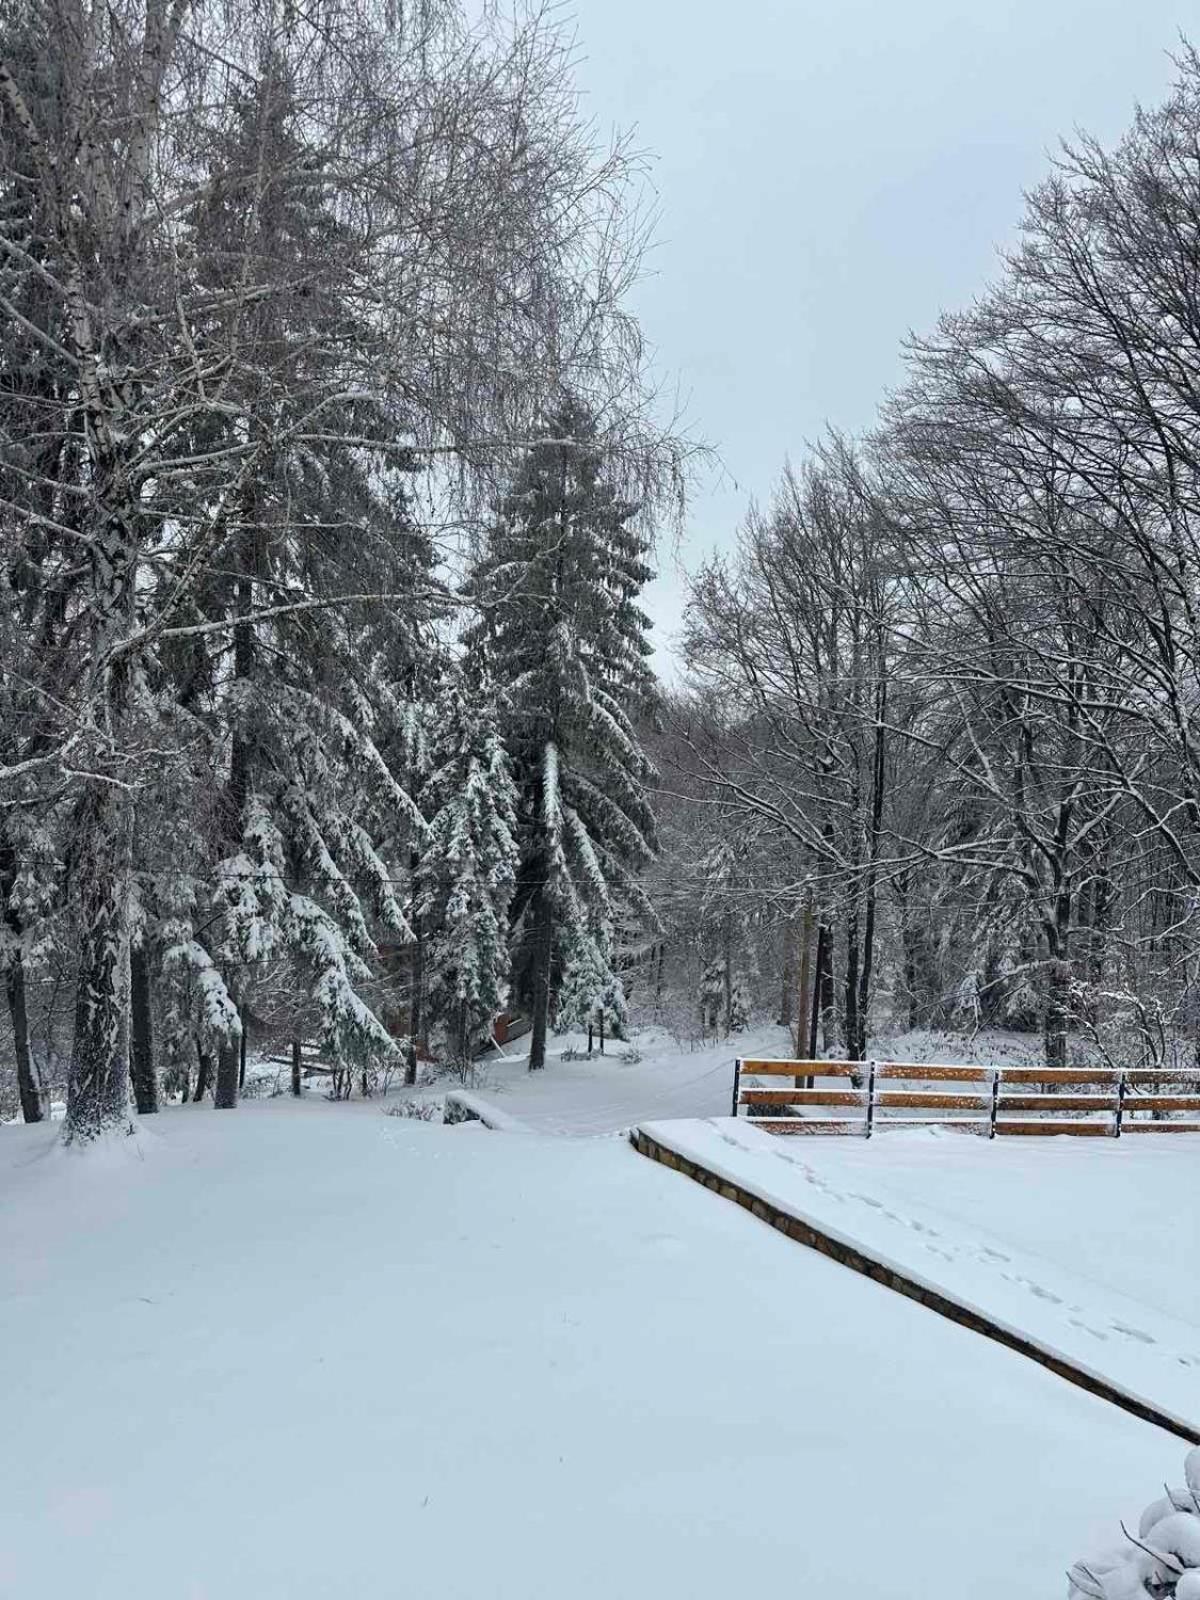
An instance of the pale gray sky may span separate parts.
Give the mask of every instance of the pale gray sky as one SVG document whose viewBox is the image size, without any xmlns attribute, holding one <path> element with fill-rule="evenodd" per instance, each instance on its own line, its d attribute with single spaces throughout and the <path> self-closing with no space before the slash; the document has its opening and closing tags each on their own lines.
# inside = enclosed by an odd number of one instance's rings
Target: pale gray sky
<svg viewBox="0 0 1200 1600">
<path fill-rule="evenodd" d="M 636 304 L 665 374 L 678 376 L 695 429 L 718 447 L 734 483 L 710 484 L 697 493 L 681 554 L 689 561 L 730 541 L 751 494 L 764 499 L 788 452 L 796 459 L 828 421 L 851 431 L 868 426 L 881 395 L 900 375 L 899 345 L 908 329 L 929 329 L 940 310 L 966 304 L 994 274 L 996 246 L 1011 239 L 1022 210 L 1021 191 L 1040 180 L 1059 137 L 1082 127 L 1111 142 L 1128 125 L 1136 102 L 1155 103 L 1168 90 L 1181 29 L 1200 41 L 1200 7 L 1175 0 L 743 0 L 573 0 L 580 45 L 579 75 L 591 111 L 602 126 L 637 124 L 642 144 L 658 154 L 653 174 L 663 214 L 652 277 L 639 290 Z M 681 613 L 681 584 L 664 549 L 661 576 L 646 601 L 658 629 L 660 661 Z"/>
</svg>

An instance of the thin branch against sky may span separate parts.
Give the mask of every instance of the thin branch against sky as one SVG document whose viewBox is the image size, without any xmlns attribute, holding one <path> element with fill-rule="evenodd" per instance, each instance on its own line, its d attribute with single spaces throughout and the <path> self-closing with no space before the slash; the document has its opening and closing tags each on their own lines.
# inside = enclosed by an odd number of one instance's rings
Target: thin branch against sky
<svg viewBox="0 0 1200 1600">
<path fill-rule="evenodd" d="M 1170 57 L 1194 13 L 1179 0 L 1016 0 L 969 8 L 955 0 L 748 1 L 733 24 L 728 7 L 700 0 L 575 0 L 580 82 L 599 124 L 637 125 L 639 144 L 657 153 L 653 172 L 661 209 L 658 244 L 635 300 L 664 372 L 675 379 L 699 430 L 720 449 L 726 469 L 698 489 L 680 555 L 690 563 L 730 542 L 752 495 L 765 496 L 789 452 L 795 457 L 830 424 L 855 431 L 870 425 L 878 399 L 901 375 L 901 342 L 910 330 L 927 331 L 942 310 L 968 304 L 994 274 L 996 248 L 1014 237 L 1025 189 L 1039 181 L 1060 138 L 1082 126 L 1108 142 L 1129 123 L 1135 103 L 1161 100 L 1174 74 Z M 656 624 L 659 668 L 671 671 L 670 637 L 682 618 L 682 580 L 671 548 L 663 547 L 648 604 Z"/>
</svg>

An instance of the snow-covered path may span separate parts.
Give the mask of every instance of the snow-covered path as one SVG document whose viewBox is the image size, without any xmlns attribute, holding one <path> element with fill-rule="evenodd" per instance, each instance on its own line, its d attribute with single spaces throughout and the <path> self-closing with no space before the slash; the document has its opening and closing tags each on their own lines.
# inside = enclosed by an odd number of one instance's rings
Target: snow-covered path
<svg viewBox="0 0 1200 1600">
<path fill-rule="evenodd" d="M 277 1101 L 246 1105 L 235 1115 L 177 1107 L 113 1155 L 53 1151 L 54 1129 L 0 1129 L 0 1344 L 6 1359 L 0 1487 L 0 1592 L 29 1600 L 372 1600 L 376 1597 L 510 1600 L 866 1594 L 874 1600 L 995 1600 L 1060 1594 L 1068 1561 L 1100 1542 L 1179 1464 L 1177 1442 L 1005 1352 L 805 1250 L 612 1139 L 570 1140 L 431 1126 L 382 1116 L 376 1108 Z"/>
<path fill-rule="evenodd" d="M 730 1111 L 734 1056 L 785 1056 L 791 1048 L 786 1028 L 766 1026 L 695 1049 L 675 1042 L 660 1029 L 646 1029 L 632 1041 L 640 1060 L 628 1063 L 621 1058 L 626 1046 L 610 1042 L 607 1054 L 564 1061 L 560 1054 L 569 1043 L 582 1051 L 585 1041 L 581 1036 L 555 1038 L 546 1070 L 533 1075 L 527 1071 L 527 1040 L 520 1040 L 503 1059 L 492 1058 L 481 1068 L 475 1092 L 530 1127 L 546 1133 L 583 1136 L 624 1131 L 647 1119 L 726 1115 Z"/>
<path fill-rule="evenodd" d="M 1005 1139 L 992 1143 L 932 1130 L 884 1133 L 873 1139 L 777 1137 L 738 1119 L 647 1124 L 654 1137 L 785 1209 L 835 1233 L 1174 1413 L 1200 1427 L 1200 1217 L 1196 1209 L 1198 1150 L 1186 1135 L 1103 1141 Z"/>
</svg>

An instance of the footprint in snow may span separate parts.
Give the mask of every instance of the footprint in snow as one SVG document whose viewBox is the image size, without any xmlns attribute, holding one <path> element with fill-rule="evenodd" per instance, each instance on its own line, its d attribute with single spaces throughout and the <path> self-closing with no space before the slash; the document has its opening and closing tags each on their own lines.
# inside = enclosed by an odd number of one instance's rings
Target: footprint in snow
<svg viewBox="0 0 1200 1600">
<path fill-rule="evenodd" d="M 1110 1325 L 1115 1331 L 1127 1337 L 1147 1345 L 1153 1345 L 1157 1342 L 1153 1337 L 1143 1331 L 1116 1321 L 1113 1321 Z"/>
<path fill-rule="evenodd" d="M 1036 1297 L 1052 1304 L 1063 1305 L 1061 1298 L 1031 1281 L 1018 1274 L 1006 1273 L 1001 1273 L 1001 1277 L 1006 1281 L 1027 1290 Z"/>
<path fill-rule="evenodd" d="M 1085 1332 L 1102 1341 L 1107 1342 L 1107 1335 L 1103 1332 L 1094 1328 L 1087 1324 L 1075 1318 L 1069 1318 L 1071 1325 Z"/>
<path fill-rule="evenodd" d="M 1034 1296 L 1047 1302 L 1057 1305 L 1063 1304 L 1061 1298 L 1046 1290 L 1040 1286 L 1029 1281 L 1026 1286 Z"/>
</svg>

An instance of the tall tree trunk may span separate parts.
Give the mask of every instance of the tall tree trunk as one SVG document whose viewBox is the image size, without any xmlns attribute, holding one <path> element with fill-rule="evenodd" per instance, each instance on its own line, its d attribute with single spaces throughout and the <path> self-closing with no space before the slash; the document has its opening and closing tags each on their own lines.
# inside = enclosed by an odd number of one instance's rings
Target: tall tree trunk
<svg viewBox="0 0 1200 1600">
<path fill-rule="evenodd" d="M 291 1092 L 294 1097 L 302 1097 L 302 1041 L 298 1038 L 294 1038 L 291 1047 Z"/>
<path fill-rule="evenodd" d="M 209 1091 L 213 1077 L 213 1065 L 211 1053 L 203 1048 L 197 1039 L 198 1075 L 193 1100 L 199 1103 Z"/>
<path fill-rule="evenodd" d="M 816 1003 L 820 1027 L 820 1047 L 827 1053 L 836 1047 L 836 1011 L 834 1001 L 834 940 L 832 924 L 826 922 L 819 928 L 817 959 Z M 815 1027 L 813 1057 L 817 1055 Z"/>
<path fill-rule="evenodd" d="M 808 1036 L 806 1054 L 808 1059 L 818 1059 L 819 1029 L 822 1012 L 827 964 L 826 955 L 828 946 L 829 932 L 827 923 L 822 919 L 817 928 L 817 942 L 814 963 L 810 1014 L 808 1020 Z"/>
<path fill-rule="evenodd" d="M 874 955 L 877 905 L 877 868 L 882 830 L 885 781 L 886 777 L 884 719 L 886 712 L 886 682 L 881 673 L 876 699 L 876 725 L 872 759 L 872 795 L 869 846 L 869 864 L 864 893 L 864 922 L 857 1002 L 858 1036 L 858 1059 L 865 1059 L 869 1030 L 869 1014 Z"/>
<path fill-rule="evenodd" d="M 425 975 L 425 939 L 422 916 L 415 912 L 413 920 L 414 940 L 412 962 L 412 994 L 410 1010 L 410 1022 L 411 1042 L 409 1062 L 406 1066 L 406 1082 L 415 1083 L 422 1033 L 425 1023 L 423 1006 Z M 407 1075 L 411 1069 L 411 1078 Z"/>
<path fill-rule="evenodd" d="M 144 942 L 140 941 L 132 946 L 130 953 L 130 1020 L 132 1081 L 137 1111 L 141 1115 L 157 1113 L 160 1106 L 158 1081 L 154 1058 L 153 1021 L 153 989 L 150 957 Z"/>
<path fill-rule="evenodd" d="M 28 1023 L 25 968 L 21 950 L 15 950 L 4 975 L 13 1036 L 19 1098 L 24 1122 L 31 1123 L 43 1120 L 47 1111 L 47 1098 L 32 1052 Z"/>
<path fill-rule="evenodd" d="M 859 966 L 860 960 L 858 911 L 856 905 L 848 912 L 846 930 L 846 963 L 844 979 L 845 1039 L 847 1058 L 856 1061 L 862 1060 L 861 1030 L 859 1020 Z"/>
<path fill-rule="evenodd" d="M 258 485 L 254 482 L 245 491 L 242 507 L 243 519 L 237 545 L 238 575 L 235 596 L 235 615 L 239 620 L 251 617 L 255 605 L 255 583 L 262 570 L 262 532 L 259 523 Z M 237 727 L 231 740 L 230 767 L 226 798 L 228 839 L 235 850 L 241 847 L 252 783 L 253 753 L 252 743 L 242 728 Z M 245 1023 L 233 1039 L 226 1039 L 219 1045 L 213 1101 L 215 1109 L 236 1109 L 244 1073 Z M 246 683 L 253 677 L 256 661 L 254 626 L 250 621 L 238 620 L 233 629 L 234 650 L 233 673 L 235 683 Z M 241 1016 L 243 997 L 236 982 L 226 979 L 231 1000 Z"/>
<path fill-rule="evenodd" d="M 918 993 L 918 955 L 919 943 L 910 905 L 910 875 L 906 872 L 898 875 L 893 881 L 896 903 L 900 943 L 901 979 L 907 1014 L 907 1025 L 910 1030 L 918 1027 L 921 1009 Z"/>
<path fill-rule="evenodd" d="M 80 938 L 73 1050 L 69 1079 L 65 1138 L 70 1142 L 85 1141 L 129 1121 L 128 1001 L 129 989 L 129 900 L 132 860 L 133 810 L 130 794 L 122 787 L 98 778 L 90 780 L 77 823 L 78 851 L 77 880 Z"/>
<path fill-rule="evenodd" d="M 1052 1068 L 1065 1068 L 1067 1064 L 1069 1026 L 1071 1018 L 1070 993 L 1073 974 L 1068 949 L 1072 905 L 1069 891 L 1063 889 L 1057 894 L 1053 920 L 1047 924 L 1048 962 L 1043 1030 L 1046 1066 Z"/>
<path fill-rule="evenodd" d="M 1047 1067 L 1063 1068 L 1067 1065 L 1068 1031 L 1071 1019 L 1071 988 L 1074 975 L 1071 957 L 1071 924 L 1074 911 L 1074 896 L 1063 865 L 1063 853 L 1051 863 L 1054 874 L 1054 894 L 1052 912 L 1044 921 L 1048 958 L 1044 1022 L 1045 1057 Z M 1059 831 L 1060 848 L 1065 854 L 1066 808 L 1063 808 Z"/>
<path fill-rule="evenodd" d="M 92 542 L 91 602 L 94 620 L 90 641 L 94 674 L 86 692 L 103 737 L 91 759 L 96 764 L 85 782 L 75 818 L 75 880 L 79 941 L 74 1034 L 64 1135 L 67 1142 L 86 1141 L 129 1122 L 129 985 L 130 923 L 135 816 L 133 792 L 120 772 L 103 772 L 105 763 L 130 757 L 128 703 L 132 661 L 114 655 L 124 643 L 132 620 L 136 544 L 127 515 L 115 508 L 124 487 L 108 437 L 107 419 L 91 419 L 99 440 L 92 466 L 95 477 L 96 530 Z M 97 403 L 93 375 L 87 387 L 89 415 Z"/>
<path fill-rule="evenodd" d="M 42 1120 L 48 1111 L 47 1097 L 32 1051 L 28 1022 L 26 972 L 22 948 L 22 923 L 10 899 L 17 876 L 17 855 L 15 847 L 6 837 L 0 837 L 0 897 L 4 902 L 4 925 L 9 936 L 11 953 L 5 972 L 5 984 L 13 1037 L 18 1090 L 24 1121 L 28 1124 Z"/>
<path fill-rule="evenodd" d="M 732 970 L 732 941 L 730 919 L 727 914 L 723 921 L 723 967 L 722 974 L 723 994 L 724 1034 L 727 1038 L 732 1030 L 732 1007 L 733 993 Z"/>
<path fill-rule="evenodd" d="M 536 891 L 532 968 L 531 972 L 533 1001 L 529 1071 L 544 1069 L 548 1027 L 553 947 L 553 908 L 548 890 L 544 887 Z"/>
<path fill-rule="evenodd" d="M 790 1028 L 792 1024 L 796 976 L 797 938 L 794 920 L 790 919 L 784 926 L 780 986 L 780 1001 L 778 1019 L 779 1025 Z"/>
<path fill-rule="evenodd" d="M 799 986 L 796 1028 L 796 1054 L 802 1059 L 811 1059 L 808 1053 L 810 1025 L 812 969 L 811 953 L 813 916 L 811 891 L 805 897 L 799 936 Z M 812 1087 L 812 1075 L 798 1075 L 795 1081 L 795 1087 Z"/>
<path fill-rule="evenodd" d="M 214 1109 L 232 1109 L 238 1106 L 241 1063 L 241 1049 L 242 1033 L 231 1039 L 222 1040 L 218 1052 L 217 1069 L 213 1100 Z"/>
<path fill-rule="evenodd" d="M 1091 929 L 1088 952 L 1088 966 L 1091 984 L 1098 987 L 1103 984 L 1113 904 L 1116 898 L 1112 879 L 1109 873 L 1108 839 L 1105 835 L 1095 857 L 1096 864 L 1091 897 Z"/>
<path fill-rule="evenodd" d="M 1064 1068 L 1067 1064 L 1069 1008 L 1068 1002 L 1070 971 L 1068 963 L 1052 958 L 1049 963 L 1043 1032 L 1045 1061 L 1046 1066 L 1053 1069 Z"/>
<path fill-rule="evenodd" d="M 458 1036 L 459 1055 L 464 1082 L 470 1070 L 471 1058 L 471 1042 L 469 1008 L 466 999 L 461 999 L 459 1005 L 459 1011 L 457 1032 Z"/>
</svg>

